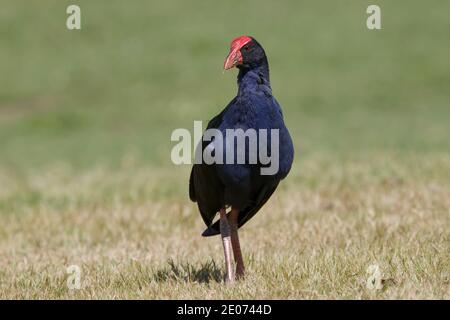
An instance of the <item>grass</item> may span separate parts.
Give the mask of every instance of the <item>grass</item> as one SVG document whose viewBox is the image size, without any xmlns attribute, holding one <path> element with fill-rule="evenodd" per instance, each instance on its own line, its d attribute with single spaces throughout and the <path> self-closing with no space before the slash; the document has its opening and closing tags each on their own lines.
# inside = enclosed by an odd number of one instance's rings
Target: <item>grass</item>
<svg viewBox="0 0 450 320">
<path fill-rule="evenodd" d="M 450 299 L 450 143 L 449 40 L 448 2 L 378 1 L 382 9 L 382 31 L 368 31 L 365 27 L 366 0 L 324 4 L 311 1 L 288 1 L 278 7 L 258 1 L 217 3 L 193 2 L 163 3 L 107 1 L 42 1 L 23 4 L 6 0 L 0 13 L 0 33 L 2 37 L 0 91 L 0 298 L 64 299 L 77 298 L 182 298 L 397 299 Z M 170 132 L 177 127 L 192 128 L 194 120 L 209 120 L 235 95 L 235 72 L 222 74 L 220 69 L 232 37 L 246 33 L 254 35 L 266 48 L 271 66 L 272 88 L 281 104 L 297 150 L 293 171 L 264 209 L 241 230 L 241 241 L 248 271 L 247 279 L 229 287 L 222 284 L 223 258 L 219 238 L 200 238 L 203 225 L 195 205 L 187 197 L 188 166 L 174 166 L 170 161 Z M 76 2 L 82 8 L 82 31 L 65 30 L 65 7 Z M 81 268 L 81 290 L 68 290 L 66 268 L 73 263 Z M 378 264 L 384 281 L 382 290 L 367 289 L 368 267 Z"/>
<path fill-rule="evenodd" d="M 195 207 L 182 197 L 170 200 L 154 200 L 159 184 L 152 180 L 153 170 L 132 167 L 115 172 L 100 169 L 75 177 L 65 169 L 51 170 L 33 175 L 9 197 L 2 209 L 2 227 L 0 250 L 1 271 L 0 298 L 169 298 L 220 298 L 315 298 L 449 298 L 449 226 L 450 190 L 449 177 L 435 175 L 450 166 L 450 156 L 434 156 L 419 164 L 412 158 L 405 162 L 394 158 L 332 164 L 321 158 L 303 162 L 304 173 L 293 172 L 292 176 L 257 217 L 241 231 L 244 254 L 248 269 L 248 278 L 229 288 L 222 283 L 223 263 L 222 250 L 219 238 L 204 239 L 199 236 L 203 228 Z M 367 290 L 367 267 L 379 264 L 385 284 L 382 290 Z M 67 290 L 65 269 L 74 263 L 82 269 L 80 290 Z M 172 176 L 169 171 L 161 176 Z"/>
</svg>

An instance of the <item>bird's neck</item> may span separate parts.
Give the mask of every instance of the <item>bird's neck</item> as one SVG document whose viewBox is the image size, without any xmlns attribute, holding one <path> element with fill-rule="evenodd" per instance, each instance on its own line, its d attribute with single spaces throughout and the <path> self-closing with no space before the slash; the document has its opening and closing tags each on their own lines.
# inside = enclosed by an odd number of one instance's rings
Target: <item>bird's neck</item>
<svg viewBox="0 0 450 320">
<path fill-rule="evenodd" d="M 264 79 L 266 83 L 270 85 L 269 67 L 268 62 L 266 57 L 264 57 L 262 61 L 257 65 L 253 66 L 248 65 L 239 67 L 240 70 L 238 76 L 238 85 L 240 86 L 247 81 L 248 76 L 247 78 L 246 75 L 250 72 L 255 73 L 257 74 Z"/>
</svg>

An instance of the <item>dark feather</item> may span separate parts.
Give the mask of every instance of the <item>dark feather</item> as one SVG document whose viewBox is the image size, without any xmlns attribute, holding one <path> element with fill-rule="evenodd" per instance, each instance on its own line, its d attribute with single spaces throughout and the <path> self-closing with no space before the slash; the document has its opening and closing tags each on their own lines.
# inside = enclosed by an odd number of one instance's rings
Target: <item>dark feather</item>
<svg viewBox="0 0 450 320">
<path fill-rule="evenodd" d="M 238 227 L 240 228 L 256 214 L 260 209 L 268 200 L 276 189 L 278 185 L 278 181 L 274 185 L 266 186 L 261 191 L 258 195 L 257 199 L 253 203 L 253 204 L 243 210 L 240 211 L 238 219 Z M 220 234 L 220 221 L 216 221 L 216 222 L 208 227 L 201 235 L 207 237 L 212 236 Z"/>
<path fill-rule="evenodd" d="M 255 40 L 254 45 L 253 56 L 245 57 L 248 63 L 241 66 L 238 78 L 239 90 L 237 95 L 220 114 L 213 118 L 208 124 L 207 129 L 217 129 L 221 131 L 225 139 L 227 129 L 268 129 L 279 129 L 279 171 L 273 175 L 261 175 L 260 170 L 263 165 L 259 162 L 255 164 L 224 164 L 194 164 L 191 172 L 189 184 L 189 196 L 192 201 L 197 202 L 200 213 L 207 229 L 203 232 L 203 236 L 212 236 L 220 233 L 219 221 L 213 222 L 215 217 L 220 209 L 230 206 L 239 210 L 238 227 L 242 226 L 253 217 L 268 200 L 276 189 L 279 183 L 289 172 L 292 164 L 294 152 L 291 138 L 284 122 L 280 106 L 273 96 L 269 80 L 268 63 L 262 48 Z M 202 139 L 197 148 L 201 147 L 202 151 L 211 143 Z"/>
</svg>

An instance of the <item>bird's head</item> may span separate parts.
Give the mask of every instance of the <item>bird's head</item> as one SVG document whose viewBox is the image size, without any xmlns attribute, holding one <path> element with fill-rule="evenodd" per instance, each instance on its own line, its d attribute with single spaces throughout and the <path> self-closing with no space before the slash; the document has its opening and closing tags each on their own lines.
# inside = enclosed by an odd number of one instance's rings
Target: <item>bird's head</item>
<svg viewBox="0 0 450 320">
<path fill-rule="evenodd" d="M 266 57 L 263 47 L 253 38 L 245 35 L 236 38 L 231 42 L 230 46 L 230 50 L 228 55 L 224 63 L 224 70 L 230 69 L 234 67 L 241 68 L 252 68 L 257 67 L 265 61 Z"/>
</svg>

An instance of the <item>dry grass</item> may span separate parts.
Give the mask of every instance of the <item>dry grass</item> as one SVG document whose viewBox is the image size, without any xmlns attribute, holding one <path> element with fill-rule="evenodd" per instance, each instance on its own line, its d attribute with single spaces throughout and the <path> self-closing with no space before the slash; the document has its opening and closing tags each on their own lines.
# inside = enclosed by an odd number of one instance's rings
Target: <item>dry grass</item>
<svg viewBox="0 0 450 320">
<path fill-rule="evenodd" d="M 160 172 L 138 166 L 124 167 L 120 170 L 94 169 L 78 174 L 63 166 L 46 169 L 41 172 L 18 177 L 4 171 L 0 175 L 2 183 L 0 189 L 0 298 L 37 298 L 41 299 L 66 298 L 164 298 L 172 299 L 211 298 L 220 299 L 239 298 L 374 299 L 450 298 L 449 262 L 450 228 L 450 159 L 447 154 L 412 159 L 408 161 L 393 158 L 358 159 L 340 163 L 327 163 L 320 159 L 305 160 L 300 166 L 301 172 L 295 168 L 291 176 L 268 204 L 241 232 L 244 255 L 248 269 L 248 278 L 231 287 L 222 283 L 223 259 L 219 238 L 201 238 L 202 223 L 195 207 L 181 191 L 180 174 L 187 178 L 188 168 Z M 367 269 L 372 264 L 379 264 L 383 279 L 383 290 L 366 289 Z M 80 290 L 68 290 L 66 267 L 73 264 L 79 265 L 82 269 Z M 172 194 L 161 196 L 157 191 L 166 185 L 180 185 Z"/>
<path fill-rule="evenodd" d="M 283 5 L 270 1 L 107 1 L 76 0 L 82 9 L 82 30 L 70 32 L 65 27 L 67 1 L 5 1 L 1 3 L 0 98 L 0 298 L 449 298 L 450 208 L 450 90 L 449 1 L 440 1 L 439 5 L 419 0 L 409 0 L 407 11 L 402 1 L 377 0 L 382 10 L 382 31 L 370 31 L 365 27 L 367 1 L 283 1 Z M 297 161 L 292 172 L 270 202 L 241 232 L 243 250 L 248 268 L 248 278 L 232 287 L 222 285 L 223 259 L 219 238 L 206 239 L 199 237 L 204 227 L 196 208 L 187 198 L 188 169 L 170 165 L 171 133 L 176 128 L 192 128 L 194 120 L 210 120 L 236 94 L 235 71 L 221 74 L 221 66 L 231 38 L 246 33 L 254 36 L 263 44 L 269 56 L 272 86 L 294 141 Z M 385 280 L 383 290 L 367 290 L 368 266 L 378 264 Z M 69 291 L 66 285 L 66 267 L 73 264 L 81 266 L 81 290 Z"/>
</svg>

